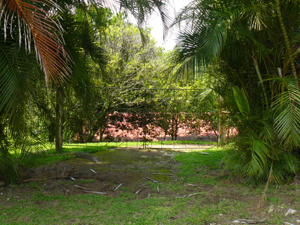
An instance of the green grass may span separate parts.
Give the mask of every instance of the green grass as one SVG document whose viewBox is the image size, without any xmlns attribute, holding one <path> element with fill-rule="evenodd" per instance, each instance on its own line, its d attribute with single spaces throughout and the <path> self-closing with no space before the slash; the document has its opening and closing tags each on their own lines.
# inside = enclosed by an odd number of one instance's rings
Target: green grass
<svg viewBox="0 0 300 225">
<path fill-rule="evenodd" d="M 200 154 L 199 152 L 181 153 L 178 154 L 173 158 L 177 161 L 182 162 L 178 169 L 180 170 L 179 174 L 186 182 L 193 183 L 202 182 L 202 183 L 214 185 L 217 181 L 217 179 L 206 175 L 208 170 L 215 170 L 221 168 L 221 160 L 225 155 L 227 151 L 223 148 L 219 148 L 215 147 L 204 152 L 210 154 L 208 155 Z"/>
<path fill-rule="evenodd" d="M 78 180 L 78 179 L 74 182 L 77 183 L 94 183 L 95 181 L 95 179 L 88 179 Z"/>
<path fill-rule="evenodd" d="M 188 144 L 205 145 L 217 145 L 217 142 L 209 141 L 203 141 L 199 140 L 195 141 L 179 140 L 174 140 L 176 141 L 159 141 L 151 142 L 151 144 L 158 145 L 166 145 L 183 144 Z"/>
<path fill-rule="evenodd" d="M 132 194 L 137 190 L 129 186 L 121 186 L 117 197 L 111 197 L 89 194 L 71 195 L 67 198 L 64 194 L 54 195 L 47 195 L 43 193 L 43 182 L 23 184 L 32 188 L 35 193 L 26 198 L 19 199 L 12 196 L 0 195 L 0 224 L 138 224 L 197 224 L 201 225 L 213 223 L 220 224 L 229 224 L 236 219 L 247 218 L 251 219 L 256 216 L 253 212 L 264 188 L 264 185 L 254 189 L 241 184 L 233 183 L 227 187 L 222 185 L 219 175 L 211 175 L 212 172 L 218 171 L 222 168 L 221 161 L 227 152 L 224 148 L 213 147 L 204 151 L 210 155 L 203 155 L 198 152 L 180 153 L 175 153 L 174 159 L 181 164 L 176 169 L 178 177 L 178 181 L 154 183 L 146 182 L 150 188 L 151 198 L 138 199 L 138 195 Z M 270 186 L 265 208 L 262 212 L 266 214 L 268 204 L 273 204 L 279 210 L 281 205 L 285 203 L 285 197 L 293 198 L 296 205 L 291 206 L 288 199 L 285 207 L 300 210 L 297 204 L 300 199 L 299 186 L 295 186 L 292 190 L 287 186 L 280 189 L 284 195 L 278 196 L 278 191 L 274 186 Z M 51 150 L 38 152 L 32 156 L 35 162 L 30 166 L 36 166 L 56 162 L 66 158 L 55 155 L 55 150 Z M 101 146 L 97 143 L 92 144 L 77 144 L 65 146 L 64 152 L 78 151 L 91 153 L 106 150 L 114 145 Z M 274 212 L 271 217 L 267 220 L 266 224 L 281 224 L 286 221 L 291 222 L 291 217 L 284 217 L 284 212 Z M 95 183 L 93 179 L 77 180 L 74 183 Z M 187 183 L 199 183 L 207 188 L 202 190 L 202 186 L 196 187 L 186 186 Z M 181 196 L 193 193 L 199 193 L 195 196 L 182 198 L 174 198 L 177 196 Z M 52 157 L 38 157 L 42 154 L 47 154 Z M 160 172 L 169 172 L 162 168 Z M 158 185 L 161 192 L 156 191 Z M 291 192 L 299 194 L 291 196 Z M 11 186 L 8 192 L 16 186 Z"/>
<path fill-rule="evenodd" d="M 32 145 L 31 151 L 27 154 L 28 155 L 19 162 L 20 165 L 28 167 L 36 167 L 40 165 L 47 165 L 51 164 L 68 159 L 74 157 L 70 155 L 56 155 L 55 147 L 53 143 L 46 143 L 42 145 L 40 144 Z M 63 149 L 63 153 L 78 152 L 94 153 L 116 147 L 142 146 L 142 142 L 97 142 L 95 143 L 64 143 Z M 217 144 L 214 142 L 192 141 L 166 141 L 164 142 L 151 142 L 151 144 L 158 145 L 162 144 L 162 143 L 167 145 L 172 144 L 193 144 L 197 143 L 198 144 L 208 145 Z M 21 154 L 19 150 L 14 149 L 11 153 L 17 158 L 21 158 Z"/>
<path fill-rule="evenodd" d="M 64 155 L 64 153 L 78 152 L 93 153 L 106 150 L 112 147 L 110 146 L 86 146 L 80 145 L 82 146 L 67 146 L 63 147 L 63 150 L 62 155 L 56 153 L 55 149 L 46 150 L 33 152 L 34 153 L 28 153 L 26 157 L 22 159 L 20 159 L 19 164 L 26 167 L 36 167 L 42 165 L 48 165 L 74 157 L 73 155 Z"/>
<path fill-rule="evenodd" d="M 72 143 L 64 142 L 63 146 L 63 150 L 64 152 L 73 151 L 75 148 L 77 152 L 78 151 L 84 150 L 86 152 L 93 152 L 97 151 L 97 147 L 113 148 L 116 147 L 127 147 L 142 146 L 144 142 L 104 142 L 82 143 Z M 185 140 L 180 141 L 176 140 L 178 141 L 162 141 L 148 142 L 146 143 L 151 143 L 151 145 L 165 145 L 186 144 L 209 145 L 217 145 L 217 143 L 216 142 L 206 141 L 183 141 Z M 55 152 L 55 144 L 53 143 L 48 143 L 38 144 L 34 143 L 36 144 L 31 144 L 28 148 L 30 152 L 40 152 L 42 151 Z M 19 149 L 12 147 L 10 151 L 11 155 L 16 155 L 16 157 L 19 157 L 21 153 Z"/>
<path fill-rule="evenodd" d="M 12 206 L 6 206 L 5 209 L 0 209 L 0 220 L 4 224 L 89 224 L 204 224 L 208 221 L 213 222 L 218 220 L 219 214 L 225 214 L 229 213 L 236 202 L 227 200 L 223 200 L 213 205 L 206 203 L 199 198 L 167 199 L 153 197 L 149 199 L 144 199 L 140 200 L 134 199 L 134 195 L 124 194 L 116 198 L 112 198 L 96 195 L 83 195 L 71 196 L 67 198 L 62 195 L 52 196 L 46 196 L 42 194 L 36 194 L 31 198 L 29 202 L 21 204 L 16 203 Z M 234 209 L 239 213 L 244 215 L 242 210 L 246 207 L 240 204 L 238 209 Z M 39 202 L 43 202 L 43 205 L 37 204 L 32 204 L 32 202 Z"/>
</svg>

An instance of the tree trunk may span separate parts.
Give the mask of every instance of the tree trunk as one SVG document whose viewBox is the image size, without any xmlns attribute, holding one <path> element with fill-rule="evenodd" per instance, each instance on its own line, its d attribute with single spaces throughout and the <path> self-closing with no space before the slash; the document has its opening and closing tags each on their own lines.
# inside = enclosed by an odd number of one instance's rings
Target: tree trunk
<svg viewBox="0 0 300 225">
<path fill-rule="evenodd" d="M 56 124 L 55 128 L 56 144 L 56 151 L 57 153 L 61 153 L 62 152 L 63 138 L 63 116 L 64 98 L 64 93 L 63 88 L 61 85 L 56 88 Z"/>
<path fill-rule="evenodd" d="M 177 140 L 178 126 L 178 119 L 179 121 L 178 115 L 172 115 L 171 126 L 171 130 L 170 135 L 171 133 L 172 140 Z"/>
<path fill-rule="evenodd" d="M 219 127 L 218 146 L 223 146 L 225 142 L 226 127 L 225 118 L 225 114 L 221 111 L 223 111 L 224 100 L 222 96 L 219 96 Z"/>
<path fill-rule="evenodd" d="M 48 141 L 52 143 L 53 141 L 54 143 L 55 137 L 55 121 L 50 121 L 50 125 L 47 127 L 48 131 L 48 139 L 49 139 Z"/>
<path fill-rule="evenodd" d="M 106 125 L 100 125 L 100 129 L 99 127 L 100 133 L 100 142 L 103 142 L 103 136 L 106 129 Z"/>
<path fill-rule="evenodd" d="M 175 115 L 175 140 L 177 140 L 178 128 L 178 121 L 179 119 L 177 115 Z"/>
<path fill-rule="evenodd" d="M 289 60 L 287 61 L 291 63 L 290 64 L 292 70 L 292 74 L 296 82 L 297 88 L 299 88 L 298 83 L 298 79 L 295 65 L 294 60 L 294 58 L 292 54 L 290 43 L 288 36 L 283 20 L 280 7 L 280 3 L 279 0 L 275 0 L 275 7 L 277 11 L 279 21 L 282 32 L 284 39 L 287 53 Z"/>
</svg>

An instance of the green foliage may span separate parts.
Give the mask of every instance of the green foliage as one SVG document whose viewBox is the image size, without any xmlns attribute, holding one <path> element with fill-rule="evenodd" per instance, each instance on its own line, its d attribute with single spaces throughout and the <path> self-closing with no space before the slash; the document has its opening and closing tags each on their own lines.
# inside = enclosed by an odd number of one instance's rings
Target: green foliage
<svg viewBox="0 0 300 225">
<path fill-rule="evenodd" d="M 4 155 L 1 151 L 0 153 L 0 175 L 2 174 L 4 175 L 4 179 L 9 183 L 11 183 L 15 182 L 18 177 L 18 169 L 16 163 L 14 159 L 11 155 L 5 154 Z"/>
<path fill-rule="evenodd" d="M 28 168 L 41 166 L 42 165 L 48 165 L 64 160 L 68 159 L 72 157 L 71 155 L 59 156 L 54 156 L 56 155 L 49 157 L 49 155 L 45 152 L 38 152 L 34 153 L 29 153 L 18 163 L 21 165 Z"/>
<path fill-rule="evenodd" d="M 250 184 L 256 185 L 267 181 L 270 171 L 272 164 L 272 172 L 273 176 L 271 181 L 279 184 L 284 182 L 288 182 L 291 176 L 295 175 L 299 170 L 299 161 L 293 154 L 280 151 L 276 151 L 274 158 L 268 154 L 272 153 L 269 148 L 265 144 L 258 140 L 252 140 L 252 145 L 246 140 L 242 140 L 245 141 L 243 148 L 233 149 L 227 152 L 227 155 L 222 159 L 225 164 L 225 168 L 230 170 L 233 175 L 243 177 L 245 183 Z"/>
<path fill-rule="evenodd" d="M 272 168 L 273 177 L 276 182 L 284 180 L 284 173 L 288 176 L 296 173 L 299 164 L 295 156 L 290 155 L 289 151 L 299 152 L 300 137 L 299 100 L 299 87 L 297 77 L 300 59 L 296 42 L 299 43 L 299 35 L 294 33 L 294 29 L 299 30 L 299 1 L 276 1 L 276 5 L 265 2 L 243 1 L 236 4 L 228 0 L 215 1 L 209 0 L 193 0 L 178 16 L 175 22 L 188 21 L 178 38 L 179 42 L 177 51 L 177 59 L 182 63 L 191 60 L 196 60 L 198 64 L 214 66 L 212 77 L 216 73 L 221 76 L 220 83 L 215 89 L 226 99 L 225 105 L 238 130 L 237 145 L 238 151 L 224 159 L 228 167 L 254 182 L 266 181 Z M 288 167 L 282 167 L 280 160 Z M 290 17 L 282 17 L 281 12 Z"/>
<path fill-rule="evenodd" d="M 250 108 L 249 103 L 244 91 L 236 86 L 232 88 L 233 90 L 235 100 L 239 110 L 243 117 L 249 116 L 250 114 Z"/>
<path fill-rule="evenodd" d="M 281 79 L 280 83 L 283 91 L 279 93 L 275 102 L 274 103 L 274 112 L 276 117 L 274 123 L 275 129 L 278 134 L 278 136 L 285 147 L 289 149 L 298 148 L 300 147 L 300 92 L 299 87 L 297 87 L 295 79 Z"/>
<path fill-rule="evenodd" d="M 272 126 L 273 122 L 272 114 L 267 112 L 267 113 L 256 112 L 255 110 L 250 111 L 250 107 L 246 96 L 243 90 L 235 86 L 233 90 L 236 103 L 241 115 L 236 115 L 239 119 L 238 128 L 241 132 L 240 132 L 236 141 L 236 146 L 237 148 L 224 157 L 223 161 L 226 165 L 226 168 L 231 170 L 234 175 L 238 175 L 244 177 L 246 182 L 256 184 L 267 181 L 272 168 L 273 179 L 277 184 L 287 180 L 290 175 L 295 175 L 299 168 L 299 161 L 295 156 L 287 152 L 282 149 L 280 139 L 277 139 L 276 132 Z"/>
</svg>

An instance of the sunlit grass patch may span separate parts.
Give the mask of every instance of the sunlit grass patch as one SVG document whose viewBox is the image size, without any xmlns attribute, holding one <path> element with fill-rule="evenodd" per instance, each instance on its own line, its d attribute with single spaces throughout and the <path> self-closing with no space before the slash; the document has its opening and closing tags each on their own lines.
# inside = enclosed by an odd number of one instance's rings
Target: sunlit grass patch
<svg viewBox="0 0 300 225">
<path fill-rule="evenodd" d="M 194 140 L 196 141 L 190 140 L 172 140 L 174 141 L 170 140 L 172 141 L 159 141 L 151 142 L 151 144 L 158 145 L 162 144 L 165 145 L 184 144 L 183 145 L 189 144 L 200 145 L 217 145 L 217 142 L 212 141 L 208 141 Z"/>
</svg>

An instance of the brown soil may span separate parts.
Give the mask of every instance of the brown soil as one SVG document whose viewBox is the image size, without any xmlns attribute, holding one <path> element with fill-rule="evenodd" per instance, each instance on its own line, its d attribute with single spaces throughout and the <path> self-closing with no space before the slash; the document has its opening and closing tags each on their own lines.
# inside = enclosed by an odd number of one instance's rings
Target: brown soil
<svg viewBox="0 0 300 225">
<path fill-rule="evenodd" d="M 28 197 L 38 189 L 42 193 L 46 195 L 64 194 L 69 195 L 84 194 L 85 191 L 105 192 L 107 196 L 115 196 L 123 192 L 130 192 L 135 193 L 140 190 L 136 197 L 143 198 L 152 190 L 156 183 L 169 183 L 178 179 L 175 174 L 177 162 L 172 159 L 174 152 L 157 149 L 116 148 L 92 154 L 103 160 L 100 164 L 84 158 L 74 158 L 50 165 L 23 172 L 23 179 L 19 184 L 14 186 L 14 195 L 21 197 Z M 3 191 L 12 191 L 9 187 L 3 187 Z M 36 185 L 32 183 L 26 185 L 22 184 L 31 182 L 39 182 Z M 122 184 L 120 188 L 114 190 L 119 184 Z M 168 195 L 168 193 L 158 192 L 161 194 Z M 78 189 L 75 185 L 82 187 Z"/>
</svg>

